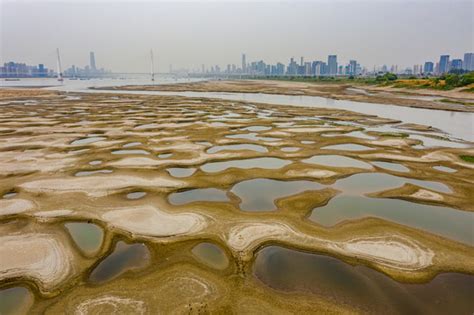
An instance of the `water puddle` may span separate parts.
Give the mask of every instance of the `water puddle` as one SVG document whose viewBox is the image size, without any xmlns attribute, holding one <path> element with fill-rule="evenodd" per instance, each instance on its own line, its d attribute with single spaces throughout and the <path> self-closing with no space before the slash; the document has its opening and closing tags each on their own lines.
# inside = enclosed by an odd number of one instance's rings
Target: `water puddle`
<svg viewBox="0 0 474 315">
<path fill-rule="evenodd" d="M 4 194 L 2 197 L 3 199 L 7 199 L 15 197 L 17 194 L 16 192 L 11 192 Z"/>
<path fill-rule="evenodd" d="M 369 217 L 375 217 L 438 234 L 470 245 L 474 245 L 474 233 L 472 229 L 472 222 L 474 222 L 474 213 L 445 207 L 419 204 L 397 199 L 377 198 L 372 198 L 361 196 L 340 195 L 334 198 L 325 206 L 313 209 L 309 217 L 310 220 L 324 226 L 329 227 L 347 220 L 354 220 Z"/>
<path fill-rule="evenodd" d="M 167 170 L 171 176 L 178 178 L 181 178 L 188 177 L 194 174 L 197 169 L 195 168 L 168 168 Z"/>
<path fill-rule="evenodd" d="M 71 142 L 71 145 L 84 145 L 93 143 L 105 140 L 107 138 L 103 137 L 95 136 L 97 137 L 90 137 L 78 139 Z"/>
<path fill-rule="evenodd" d="M 225 252 L 217 245 L 208 242 L 204 242 L 195 246 L 192 250 L 193 255 L 201 262 L 210 267 L 221 270 L 225 269 L 229 264 L 229 260 Z"/>
<path fill-rule="evenodd" d="M 75 173 L 75 176 L 79 177 L 83 176 L 87 176 L 97 174 L 109 174 L 113 172 L 112 170 L 102 169 L 104 170 L 87 171 L 82 171 Z"/>
<path fill-rule="evenodd" d="M 194 142 L 197 144 L 207 146 L 211 146 L 212 144 L 211 142 L 205 141 L 196 141 L 198 142 Z"/>
<path fill-rule="evenodd" d="M 112 151 L 112 154 L 121 155 L 132 154 L 130 155 L 135 154 L 146 155 L 151 154 L 147 151 L 138 149 L 136 150 L 116 150 Z"/>
<path fill-rule="evenodd" d="M 372 169 L 372 166 L 370 164 L 351 158 L 343 156 L 335 155 L 317 155 L 307 159 L 301 161 L 307 163 L 326 166 L 337 167 L 351 167 L 367 169 Z"/>
<path fill-rule="evenodd" d="M 217 152 L 229 150 L 229 151 L 246 150 L 251 150 L 257 152 L 263 153 L 267 153 L 269 151 L 264 146 L 253 144 L 236 144 L 232 145 L 224 145 L 214 146 L 210 148 L 205 152 L 210 153 L 217 153 Z"/>
<path fill-rule="evenodd" d="M 282 146 L 281 151 L 286 152 L 296 152 L 302 149 L 298 147 L 283 147 Z"/>
<path fill-rule="evenodd" d="M 409 172 L 409 169 L 403 165 L 396 163 L 394 163 L 377 161 L 376 162 L 372 162 L 370 163 L 378 167 L 389 170 L 399 172 Z"/>
<path fill-rule="evenodd" d="M 72 238 L 75 243 L 85 254 L 90 256 L 96 254 L 99 250 L 102 244 L 104 235 L 102 228 L 95 224 L 83 222 L 70 222 L 65 224 L 65 226 Z"/>
<path fill-rule="evenodd" d="M 121 147 L 125 148 L 128 148 L 140 145 L 143 143 L 140 142 L 131 142 L 129 143 L 125 144 Z"/>
<path fill-rule="evenodd" d="M 247 133 L 245 134 L 240 134 L 228 135 L 225 137 L 232 139 L 242 139 L 256 141 L 267 141 L 269 142 L 282 140 L 280 138 L 268 137 L 261 137 L 256 133 Z"/>
<path fill-rule="evenodd" d="M 91 273 L 89 278 L 92 283 L 102 283 L 114 279 L 127 272 L 144 268 L 150 263 L 150 253 L 146 245 L 141 243 L 127 244 L 120 240 L 111 254 L 101 261 Z"/>
<path fill-rule="evenodd" d="M 373 140 L 377 139 L 378 138 L 369 135 L 361 131 L 353 131 L 355 132 L 345 133 L 338 133 L 322 134 L 322 136 L 327 137 L 335 137 L 342 136 L 353 137 L 357 138 Z"/>
<path fill-rule="evenodd" d="M 250 127 L 246 127 L 239 129 L 241 130 L 255 132 L 263 131 L 267 131 L 271 129 L 272 129 L 272 127 L 266 126 L 248 126 Z"/>
<path fill-rule="evenodd" d="M 94 161 L 90 161 L 89 164 L 90 165 L 94 165 L 92 166 L 99 165 L 103 162 L 100 160 L 92 160 Z"/>
<path fill-rule="evenodd" d="M 304 191 L 315 190 L 319 190 L 325 188 L 325 186 L 311 181 L 283 181 L 260 178 L 240 182 L 232 187 L 231 192 L 233 193 L 241 199 L 240 209 L 244 211 L 259 212 L 276 210 L 275 201 L 277 199 L 297 194 Z"/>
<path fill-rule="evenodd" d="M 356 174 L 349 177 L 338 180 L 333 186 L 335 188 L 343 191 L 344 194 L 359 195 L 375 192 L 382 191 L 393 188 L 401 187 L 406 183 L 408 183 L 428 189 L 446 193 L 451 193 L 452 191 L 448 186 L 442 183 L 430 181 L 426 181 L 401 177 L 383 173 L 363 173 L 361 174 Z"/>
<path fill-rule="evenodd" d="M 418 148 L 435 147 L 439 147 L 460 148 L 465 148 L 469 146 L 466 144 L 451 141 L 438 139 L 421 135 L 410 135 L 410 137 L 408 138 L 420 140 L 424 143 L 422 145 L 414 146 Z"/>
<path fill-rule="evenodd" d="M 204 164 L 200 167 L 203 171 L 211 173 L 218 172 L 234 167 L 234 168 L 249 169 L 253 168 L 272 169 L 278 169 L 290 164 L 291 164 L 291 161 L 275 158 L 266 157 L 264 158 L 254 158 L 250 159 L 234 160 L 219 162 L 213 162 Z"/>
<path fill-rule="evenodd" d="M 133 193 L 128 193 L 126 196 L 127 199 L 131 200 L 135 200 L 143 198 L 147 193 L 145 192 L 131 192 Z"/>
<path fill-rule="evenodd" d="M 381 273 L 364 266 L 358 265 L 353 266 L 335 258 L 323 255 L 315 254 L 277 246 L 270 246 L 259 250 L 253 268 L 254 274 L 262 283 L 278 291 L 295 293 L 300 292 L 309 293 L 352 306 L 356 313 L 358 308 L 362 313 L 387 314 L 471 314 L 473 309 L 472 298 L 472 289 L 474 285 L 474 277 L 469 275 L 450 273 L 440 274 L 428 283 L 422 284 L 408 284 L 400 283 Z"/>
<path fill-rule="evenodd" d="M 300 142 L 303 144 L 314 144 L 317 142 L 309 140 L 308 140 L 304 140 Z"/>
<path fill-rule="evenodd" d="M 172 156 L 174 154 L 172 153 L 162 153 L 157 155 L 158 158 L 164 158 L 162 159 L 167 158 L 168 158 Z"/>
<path fill-rule="evenodd" d="M 202 189 L 194 189 L 182 192 L 172 193 L 168 198 L 170 203 L 174 205 L 182 205 L 188 203 L 201 201 L 222 202 L 226 202 L 230 200 L 227 196 L 226 191 L 214 188 L 204 188 Z"/>
<path fill-rule="evenodd" d="M 12 287 L 4 289 L 0 289 L 0 315 L 21 315 L 28 314 L 29 310 L 33 304 L 34 300 L 34 295 L 29 291 L 31 290 L 21 286 L 16 287 Z"/>
<path fill-rule="evenodd" d="M 355 144 L 339 144 L 335 145 L 333 145 L 322 147 L 321 149 L 331 150 L 335 150 L 354 151 L 361 151 L 374 150 L 374 149 L 363 145 Z"/>
<path fill-rule="evenodd" d="M 457 172 L 457 170 L 449 167 L 441 166 L 433 166 L 433 169 L 435 169 L 439 171 L 449 173 L 453 173 Z"/>
</svg>

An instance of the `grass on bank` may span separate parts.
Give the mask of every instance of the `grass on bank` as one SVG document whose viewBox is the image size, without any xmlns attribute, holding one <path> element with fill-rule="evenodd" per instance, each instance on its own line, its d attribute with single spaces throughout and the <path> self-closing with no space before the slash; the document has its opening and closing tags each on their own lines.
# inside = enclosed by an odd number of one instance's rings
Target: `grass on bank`
<svg viewBox="0 0 474 315">
<path fill-rule="evenodd" d="M 423 89 L 449 90 L 460 87 L 465 87 L 467 88 L 460 91 L 474 93 L 474 72 L 469 72 L 467 73 L 451 73 L 443 75 L 439 77 L 426 77 L 422 78 L 412 77 L 404 77 L 400 78 L 396 75 L 392 73 L 387 73 L 374 77 L 356 77 L 352 76 L 342 77 L 320 76 L 250 76 L 245 78 L 254 79 L 258 79 L 303 82 L 326 83 L 349 84 L 376 85 L 398 88 Z"/>
<path fill-rule="evenodd" d="M 469 163 L 474 163 L 474 156 L 468 155 L 460 155 L 460 158 L 465 161 Z"/>
</svg>

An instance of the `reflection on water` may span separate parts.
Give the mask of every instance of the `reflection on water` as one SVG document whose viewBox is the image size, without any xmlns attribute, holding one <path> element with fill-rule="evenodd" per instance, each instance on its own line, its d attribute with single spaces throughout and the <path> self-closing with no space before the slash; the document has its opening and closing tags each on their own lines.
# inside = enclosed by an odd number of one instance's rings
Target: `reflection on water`
<svg viewBox="0 0 474 315">
<path fill-rule="evenodd" d="M 75 173 L 75 176 L 79 177 L 83 176 L 87 176 L 97 174 L 108 174 L 113 172 L 112 170 L 104 169 L 102 170 L 86 171 L 82 171 Z"/>
<path fill-rule="evenodd" d="M 432 168 L 442 172 L 451 173 L 457 172 L 457 170 L 449 167 L 441 166 L 435 166 Z"/>
<path fill-rule="evenodd" d="M 217 245 L 208 242 L 204 242 L 197 245 L 192 249 L 192 253 L 196 256 L 198 260 L 207 265 L 213 268 L 221 270 L 227 268 L 228 264 L 229 264 L 229 260 L 225 252 Z"/>
<path fill-rule="evenodd" d="M 32 305 L 34 301 L 34 296 L 28 289 L 24 287 L 19 286 L 17 287 L 12 287 L 4 289 L 0 289 L 0 315 L 23 315 L 27 314 Z"/>
<path fill-rule="evenodd" d="M 371 162 L 371 164 L 381 168 L 398 172 L 409 172 L 409 169 L 405 166 L 397 163 L 385 162 L 379 161 Z"/>
<path fill-rule="evenodd" d="M 119 241 L 116 246 L 114 251 L 97 265 L 90 275 L 89 280 L 94 283 L 102 283 L 113 279 L 128 271 L 133 270 L 141 269 L 147 266 L 150 262 L 150 253 L 146 245 L 141 243 L 127 244 L 123 241 Z"/>
<path fill-rule="evenodd" d="M 472 294 L 474 287 L 474 276 L 452 273 L 440 274 L 427 284 L 405 284 L 396 282 L 384 274 L 363 266 L 353 266 L 331 257 L 294 250 L 276 246 L 269 246 L 259 251 L 254 264 L 254 275 L 267 286 L 280 291 L 289 292 L 307 292 L 336 302 L 354 307 L 363 313 L 390 314 L 472 314 L 473 309 Z"/>
<path fill-rule="evenodd" d="M 240 206 L 241 210 L 256 212 L 276 210 L 275 200 L 284 197 L 300 193 L 304 191 L 315 190 L 320 190 L 326 186 L 310 181 L 283 181 L 260 178 L 258 179 L 247 180 L 234 185 L 231 191 L 242 200 Z"/>
<path fill-rule="evenodd" d="M 65 224 L 66 229 L 67 229 L 76 245 L 87 255 L 92 255 L 98 252 L 102 244 L 104 234 L 102 228 L 96 225 L 91 223 L 79 222 L 70 222 Z"/>
<path fill-rule="evenodd" d="M 139 149 L 135 150 L 116 150 L 112 151 L 112 154 L 122 155 L 129 154 L 135 154 L 146 155 L 150 154 L 150 153 L 144 150 L 140 150 Z"/>
<path fill-rule="evenodd" d="M 100 141 L 107 139 L 104 137 L 86 137 L 88 138 L 83 138 L 76 140 L 75 139 L 72 143 L 71 141 L 71 145 L 84 145 L 89 144 Z"/>
<path fill-rule="evenodd" d="M 147 193 L 145 192 L 131 192 L 133 193 L 128 193 L 126 197 L 127 199 L 134 200 L 140 199 L 144 197 Z"/>
<path fill-rule="evenodd" d="M 259 137 L 257 133 L 248 133 L 244 134 L 240 134 L 228 135 L 225 137 L 232 139 L 243 139 L 257 141 L 267 141 L 269 142 L 281 140 L 280 138 L 268 137 L 264 137 L 260 136 Z"/>
<path fill-rule="evenodd" d="M 395 176 L 393 175 L 382 173 L 362 173 L 360 174 L 356 174 L 349 177 L 338 180 L 333 186 L 335 188 L 343 191 L 343 193 L 352 195 L 359 194 L 359 195 L 368 193 L 386 190 L 392 188 L 396 188 L 408 183 L 436 191 L 447 193 L 451 193 L 452 191 L 448 186 L 442 183 L 430 181 L 426 181 Z"/>
<path fill-rule="evenodd" d="M 310 158 L 302 160 L 302 162 L 307 163 L 327 166 L 338 167 L 354 167 L 358 168 L 371 169 L 372 167 L 370 164 L 351 158 L 343 156 L 333 155 L 317 155 Z"/>
<path fill-rule="evenodd" d="M 196 168 L 167 168 L 167 170 L 171 176 L 178 178 L 182 178 L 191 176 L 196 170 Z"/>
<path fill-rule="evenodd" d="M 338 144 L 336 145 L 332 145 L 323 147 L 320 149 L 334 150 L 353 151 L 357 151 L 374 150 L 374 149 L 363 145 L 355 144 Z"/>
<path fill-rule="evenodd" d="M 258 168 L 267 169 L 278 169 L 290 164 L 291 164 L 291 161 L 275 158 L 266 157 L 264 158 L 256 158 L 248 159 L 234 160 L 219 162 L 215 162 L 207 163 L 201 166 L 202 170 L 209 173 L 218 172 L 225 170 L 232 167 L 244 169 Z"/>
<path fill-rule="evenodd" d="M 203 189 L 194 189 L 182 192 L 172 193 L 168 198 L 170 203 L 174 205 L 180 205 L 192 202 L 202 201 L 223 202 L 229 201 L 225 191 L 220 189 L 212 188 L 205 188 Z"/>
<path fill-rule="evenodd" d="M 131 143 L 127 143 L 122 146 L 123 148 L 127 148 L 137 146 L 143 144 L 140 142 L 129 142 Z"/>
<path fill-rule="evenodd" d="M 272 127 L 268 126 L 248 126 L 250 127 L 246 127 L 239 129 L 241 130 L 254 132 L 265 131 L 272 129 Z"/>
<path fill-rule="evenodd" d="M 264 146 L 252 144 L 235 144 L 231 145 L 224 145 L 214 146 L 210 148 L 205 152 L 210 153 L 216 153 L 221 151 L 230 150 L 228 151 L 243 150 L 251 150 L 257 152 L 263 153 L 267 153 L 269 151 Z"/>
<path fill-rule="evenodd" d="M 347 220 L 354 220 L 369 217 L 376 217 L 413 227 L 421 229 L 453 239 L 467 244 L 474 245 L 474 232 L 472 228 L 472 222 L 474 222 L 474 213 L 445 207 L 420 204 L 396 199 L 388 199 L 370 198 L 362 196 L 341 195 L 334 198 L 325 206 L 313 209 L 309 217 L 310 220 L 317 223 L 328 227 Z"/>
</svg>

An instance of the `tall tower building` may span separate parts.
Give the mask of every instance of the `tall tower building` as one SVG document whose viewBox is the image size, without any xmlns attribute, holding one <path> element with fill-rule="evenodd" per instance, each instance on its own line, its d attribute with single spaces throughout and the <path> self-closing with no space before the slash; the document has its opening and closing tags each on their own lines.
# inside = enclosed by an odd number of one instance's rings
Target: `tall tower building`
<svg viewBox="0 0 474 315">
<path fill-rule="evenodd" d="M 474 71 L 474 53 L 465 53 L 464 55 L 463 68 L 466 70 L 470 71 Z"/>
<path fill-rule="evenodd" d="M 331 75 L 336 75 L 338 70 L 337 61 L 337 55 L 329 55 L 328 58 L 328 74 Z"/>
<path fill-rule="evenodd" d="M 243 54 L 242 55 L 242 71 L 243 73 L 247 73 L 246 55 L 245 53 Z"/>
<path fill-rule="evenodd" d="M 91 70 L 95 71 L 96 69 L 95 55 L 94 52 L 90 52 L 90 66 Z"/>
<path fill-rule="evenodd" d="M 357 61 L 355 60 L 350 60 L 349 63 L 349 75 L 356 75 L 357 73 Z"/>
<path fill-rule="evenodd" d="M 446 73 L 449 71 L 449 55 L 442 55 L 440 56 L 439 67 L 439 74 Z"/>
</svg>

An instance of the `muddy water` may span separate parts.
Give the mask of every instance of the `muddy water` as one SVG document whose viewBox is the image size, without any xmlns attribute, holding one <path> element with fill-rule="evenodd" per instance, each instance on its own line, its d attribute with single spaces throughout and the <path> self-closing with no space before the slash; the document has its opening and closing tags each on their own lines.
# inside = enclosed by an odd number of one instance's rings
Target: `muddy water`
<svg viewBox="0 0 474 315">
<path fill-rule="evenodd" d="M 249 150 L 262 153 L 267 153 L 268 149 L 265 147 L 260 145 L 250 144 L 235 144 L 233 145 L 225 145 L 215 146 L 210 148 L 205 152 L 210 153 L 210 154 L 228 150 L 229 151 L 245 150 Z"/>
<path fill-rule="evenodd" d="M 194 189 L 182 192 L 174 193 L 169 196 L 169 200 L 171 204 L 176 205 L 180 205 L 192 202 L 202 201 L 223 202 L 229 201 L 225 191 L 223 190 L 212 188 L 207 188 L 203 189 Z"/>
<path fill-rule="evenodd" d="M 332 145 L 323 147 L 320 149 L 333 150 L 352 151 L 361 151 L 374 150 L 373 148 L 362 145 L 354 144 L 338 144 L 336 145 Z"/>
<path fill-rule="evenodd" d="M 318 224 L 329 227 L 348 220 L 355 220 L 367 217 L 375 217 L 420 229 L 452 239 L 470 245 L 474 245 L 474 234 L 472 222 L 474 222 L 474 212 L 463 211 L 452 208 L 421 204 L 395 199 L 388 199 L 370 198 L 362 196 L 355 196 L 341 195 L 331 199 L 326 206 L 314 208 L 309 217 L 310 220 Z"/>
<path fill-rule="evenodd" d="M 92 255 L 98 252 L 102 244 L 104 235 L 103 229 L 96 225 L 91 223 L 79 222 L 70 222 L 65 224 L 66 229 L 67 229 L 76 245 L 87 255 Z"/>
<path fill-rule="evenodd" d="M 291 161 L 275 158 L 266 157 L 264 158 L 259 158 L 247 159 L 235 160 L 220 162 L 215 162 L 207 163 L 201 166 L 202 170 L 209 173 L 219 172 L 233 167 L 234 168 L 249 169 L 253 168 L 272 169 L 278 169 L 290 164 L 291 164 Z"/>
<path fill-rule="evenodd" d="M 21 286 L 13 287 L 0 289 L 0 315 L 22 315 L 27 314 L 34 301 L 34 297 L 32 293 L 27 288 Z"/>
<path fill-rule="evenodd" d="M 213 268 L 218 269 L 225 269 L 229 264 L 229 260 L 226 254 L 223 249 L 222 249 L 217 245 L 207 242 L 203 242 L 193 247 L 192 252 L 195 257 L 201 262 Z"/>
<path fill-rule="evenodd" d="M 71 145 L 85 145 L 90 144 L 101 141 L 106 140 L 106 138 L 104 137 L 86 137 L 88 138 L 84 138 L 76 140 L 75 139 L 72 143 L 71 141 Z"/>
<path fill-rule="evenodd" d="M 245 181 L 238 183 L 230 191 L 241 199 L 240 208 L 244 211 L 259 212 L 276 210 L 275 201 L 280 198 L 311 190 L 319 190 L 324 188 L 326 186 L 310 181 L 282 181 L 259 178 Z"/>
<path fill-rule="evenodd" d="M 385 162 L 379 161 L 375 161 L 370 163 L 378 167 L 389 170 L 397 172 L 409 172 L 409 169 L 405 166 L 397 163 Z"/>
<path fill-rule="evenodd" d="M 379 314 L 472 314 L 474 307 L 472 296 L 474 289 L 474 276 L 452 273 L 441 274 L 428 283 L 424 284 L 405 284 L 396 282 L 384 274 L 363 266 L 353 266 L 331 257 L 294 250 L 276 246 L 269 246 L 259 251 L 254 264 L 254 276 L 264 284 L 276 290 L 286 292 L 296 292 L 319 296 L 324 296 L 337 303 L 349 304 L 360 311 Z"/>
<path fill-rule="evenodd" d="M 146 245 L 141 243 L 127 244 L 123 241 L 119 241 L 116 246 L 113 252 L 97 265 L 90 275 L 89 280 L 93 283 L 103 283 L 113 279 L 129 271 L 142 269 L 150 263 L 150 253 Z"/>
<path fill-rule="evenodd" d="M 371 169 L 372 167 L 371 165 L 353 158 L 343 156 L 335 155 L 317 155 L 310 158 L 302 160 L 302 162 L 310 164 L 314 164 L 326 166 L 337 167 L 354 167 L 358 168 Z"/>
<path fill-rule="evenodd" d="M 196 170 L 196 168 L 168 168 L 167 170 L 171 176 L 178 178 L 181 178 L 188 177 L 194 174 Z"/>
</svg>

